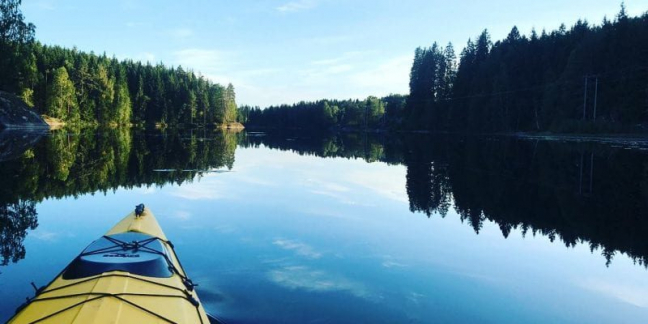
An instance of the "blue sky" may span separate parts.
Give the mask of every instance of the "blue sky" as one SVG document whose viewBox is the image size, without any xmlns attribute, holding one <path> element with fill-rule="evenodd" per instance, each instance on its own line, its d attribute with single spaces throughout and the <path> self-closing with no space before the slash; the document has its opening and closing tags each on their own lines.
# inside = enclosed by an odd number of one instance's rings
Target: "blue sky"
<svg viewBox="0 0 648 324">
<path fill-rule="evenodd" d="M 495 40 L 505 37 L 515 24 L 526 34 L 534 27 L 539 31 L 556 29 L 562 21 L 571 26 L 579 17 L 598 24 L 604 16 L 613 17 L 619 10 L 620 0 L 555 0 L 533 1 L 511 0 L 475 1 L 463 0 L 448 1 L 432 0 L 201 0 L 124 0 L 104 1 L 60 0 L 24 0 L 23 11 L 28 21 L 37 25 L 37 39 L 46 44 L 54 44 L 128 58 L 190 68 L 217 82 L 224 83 L 231 82 L 236 86 L 238 103 L 263 106 L 324 98 L 363 98 L 369 95 L 383 95 L 408 92 L 408 76 L 414 49 L 418 46 L 427 46 L 436 41 L 442 44 L 453 42 L 458 53 L 469 38 L 487 28 Z M 645 0 L 626 0 L 626 6 L 630 15 L 637 15 L 648 10 Z"/>
</svg>

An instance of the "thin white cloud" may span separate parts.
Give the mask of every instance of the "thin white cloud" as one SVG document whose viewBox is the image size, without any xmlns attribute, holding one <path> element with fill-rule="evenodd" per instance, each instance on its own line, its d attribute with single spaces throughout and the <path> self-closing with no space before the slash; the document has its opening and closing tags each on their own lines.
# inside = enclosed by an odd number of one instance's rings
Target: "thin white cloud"
<svg viewBox="0 0 648 324">
<path fill-rule="evenodd" d="M 349 198 L 351 197 L 347 194 L 351 189 L 347 187 L 340 184 L 316 179 L 308 179 L 305 185 L 306 187 L 310 188 L 309 192 L 316 195 L 319 195 L 333 198 L 339 202 L 339 203 L 351 205 L 356 205 L 359 203 Z"/>
<path fill-rule="evenodd" d="M 248 82 L 244 82 L 241 80 L 235 80 L 224 77 L 217 79 L 210 75 L 210 79 L 220 83 L 231 82 L 236 86 L 237 92 L 237 101 L 243 104 L 256 105 L 263 107 L 281 104 L 298 102 L 303 100 L 307 101 L 320 99 L 329 96 L 323 88 L 315 87 L 303 87 L 301 81 L 299 85 L 292 85 L 287 83 L 283 84 L 278 83 L 270 85 L 254 85 L 252 81 Z M 293 80 L 299 80 L 298 77 Z"/>
<path fill-rule="evenodd" d="M 393 93 L 405 93 L 408 91 L 407 87 L 409 83 L 409 73 L 411 68 L 412 60 L 411 55 L 404 55 L 392 58 L 377 65 L 355 74 L 350 77 L 351 81 L 357 88 L 371 90 L 373 94 L 378 96 Z"/>
<path fill-rule="evenodd" d="M 383 261 L 381 265 L 386 268 L 401 268 L 408 267 L 408 265 L 404 263 L 396 261 L 394 257 L 391 255 L 383 255 L 378 257 L 383 259 Z"/>
<path fill-rule="evenodd" d="M 407 265 L 393 261 L 384 261 L 383 263 L 382 261 L 382 266 L 386 268 L 400 268 L 407 267 Z"/>
<path fill-rule="evenodd" d="M 424 300 L 426 296 L 422 294 L 414 292 L 410 292 L 410 293 L 406 295 L 406 299 L 410 302 L 414 304 L 419 305 L 421 300 Z"/>
<path fill-rule="evenodd" d="M 372 54 L 374 52 L 368 51 L 364 52 L 360 51 L 349 51 L 351 52 L 346 52 L 339 56 L 331 58 L 316 60 L 311 62 L 311 65 L 323 65 L 327 66 L 332 65 L 338 65 L 347 62 L 351 60 L 364 60 L 365 56 Z"/>
<path fill-rule="evenodd" d="M 231 225 L 221 225 L 214 227 L 214 230 L 222 234 L 229 234 L 234 233 L 237 231 L 236 227 L 235 227 Z"/>
<path fill-rule="evenodd" d="M 371 95 L 380 97 L 392 93 L 408 93 L 409 75 L 411 64 L 411 55 L 394 56 L 387 58 L 381 58 L 381 52 L 369 50 L 343 53 L 335 57 L 324 57 L 310 61 L 305 65 L 294 67 L 292 73 L 289 69 L 285 72 L 293 75 L 290 91 L 281 91 L 283 99 L 278 103 L 290 103 L 305 100 L 316 100 L 324 98 L 335 99 L 346 99 L 350 98 L 363 99 Z M 298 92 L 298 97 L 292 101 L 286 95 Z M 274 101 L 262 103 L 262 105 L 278 104 Z M 240 92 L 249 95 L 250 91 Z M 261 92 L 268 89 L 260 88 Z"/>
<path fill-rule="evenodd" d="M 60 233 L 52 232 L 44 230 L 39 230 L 31 233 L 32 236 L 37 239 L 42 241 L 51 242 L 56 241 L 60 235 Z"/>
<path fill-rule="evenodd" d="M 172 217 L 177 219 L 185 221 L 190 219 L 192 215 L 191 213 L 186 211 L 180 210 L 179 210 L 175 212 Z"/>
<path fill-rule="evenodd" d="M 215 82 L 224 84 L 236 81 L 225 76 L 224 73 L 232 69 L 236 64 L 234 59 L 235 55 L 232 53 L 214 49 L 192 48 L 187 48 L 173 53 L 173 63 L 176 65 L 181 65 L 183 68 L 190 69 L 203 76 Z M 234 83 L 238 86 L 240 84 Z"/>
<path fill-rule="evenodd" d="M 217 200 L 226 198 L 225 190 L 226 186 L 223 182 L 217 181 L 211 181 L 213 182 L 195 183 L 190 183 L 184 184 L 171 192 L 170 195 L 188 200 Z"/>
<path fill-rule="evenodd" d="M 355 37 L 348 35 L 331 35 L 333 36 L 328 36 L 312 37 L 301 39 L 299 41 L 309 45 L 316 46 L 329 46 L 349 42 L 354 41 Z"/>
<path fill-rule="evenodd" d="M 338 192 L 349 192 L 350 190 L 350 188 L 334 183 L 323 183 L 322 187 L 327 190 Z"/>
<path fill-rule="evenodd" d="M 331 78 L 341 78 L 339 77 L 354 69 L 354 67 L 352 64 L 339 64 L 337 65 L 321 65 L 311 68 L 300 71 L 300 74 L 304 84 L 314 85 L 317 84 L 328 84 L 333 83 Z"/>
<path fill-rule="evenodd" d="M 374 173 L 366 171 L 355 171 L 348 175 L 348 178 L 350 182 L 372 190 L 377 194 L 383 197 L 397 201 L 407 203 L 408 199 L 405 182 L 405 170 L 401 169 L 398 173 L 395 172 L 385 173 L 380 177 L 375 177 Z"/>
<path fill-rule="evenodd" d="M 353 70 L 353 66 L 349 64 L 342 64 L 340 65 L 334 65 L 329 67 L 322 72 L 326 75 L 331 75 L 338 74 L 346 72 Z"/>
<path fill-rule="evenodd" d="M 311 62 L 312 65 L 331 65 L 340 63 L 343 59 L 342 57 L 337 57 L 339 58 L 326 59 L 318 60 Z"/>
<path fill-rule="evenodd" d="M 597 279 L 590 279 L 580 283 L 580 286 L 588 290 L 597 292 L 629 304 L 642 308 L 648 308 L 648 287 L 641 287 L 634 285 L 627 285 L 602 281 Z"/>
<path fill-rule="evenodd" d="M 255 176 L 251 176 L 243 174 L 241 174 L 236 176 L 236 181 L 240 183 L 244 183 L 257 186 L 276 187 L 279 185 L 276 182 L 265 180 Z M 240 171 L 240 167 L 236 169 Z"/>
<path fill-rule="evenodd" d="M 269 271 L 268 276 L 269 280 L 281 286 L 291 289 L 301 289 L 316 292 L 347 292 L 357 297 L 368 299 L 372 297 L 371 293 L 363 284 L 353 281 L 342 276 L 328 273 L 324 271 L 314 270 L 304 266 L 288 266 L 280 269 Z"/>
<path fill-rule="evenodd" d="M 56 8 L 52 2 L 50 1 L 38 1 L 31 3 L 31 5 L 32 7 L 37 9 L 40 10 L 52 11 L 56 9 Z M 25 6 L 29 6 L 30 5 L 26 3 Z"/>
<path fill-rule="evenodd" d="M 294 1 L 288 2 L 276 8 L 277 11 L 284 13 L 290 13 L 302 11 L 310 9 L 316 6 L 317 5 L 317 1 L 313 0 L 296 0 L 298 1 Z"/>
<path fill-rule="evenodd" d="M 189 67 L 197 68 L 201 68 L 212 69 L 221 67 L 223 63 L 219 63 L 224 59 L 224 52 L 217 50 L 193 48 L 188 48 L 173 53 L 176 62 L 180 63 Z"/>
<path fill-rule="evenodd" d="M 141 27 L 150 25 L 148 23 L 140 22 L 128 21 L 125 25 L 130 28 Z"/>
<path fill-rule="evenodd" d="M 301 242 L 293 240 L 278 239 L 273 242 L 273 244 L 282 248 L 283 249 L 293 251 L 297 254 L 311 259 L 316 259 L 320 258 L 322 254 L 318 252 L 311 246 Z"/>
<path fill-rule="evenodd" d="M 239 75 L 245 77 L 253 77 L 266 76 L 270 75 L 277 74 L 283 71 L 283 69 L 277 68 L 261 68 L 259 69 L 254 69 L 241 71 L 237 73 Z"/>
<path fill-rule="evenodd" d="M 141 53 L 140 53 L 135 56 L 135 60 L 144 62 L 148 62 L 153 63 L 156 61 L 156 57 L 153 53 L 147 52 L 143 52 Z"/>
<path fill-rule="evenodd" d="M 139 9 L 141 6 L 140 7 L 140 2 L 137 0 L 121 0 L 121 5 L 122 9 L 130 11 L 133 10 Z"/>
<path fill-rule="evenodd" d="M 192 29 L 188 28 L 175 28 L 177 29 L 170 30 L 169 33 L 172 37 L 179 39 L 185 39 L 190 37 L 194 35 L 194 33 Z"/>
<path fill-rule="evenodd" d="M 140 188 L 138 191 L 139 194 L 144 195 L 148 195 L 155 194 L 157 191 L 156 187 L 151 186 L 151 187 Z"/>
</svg>

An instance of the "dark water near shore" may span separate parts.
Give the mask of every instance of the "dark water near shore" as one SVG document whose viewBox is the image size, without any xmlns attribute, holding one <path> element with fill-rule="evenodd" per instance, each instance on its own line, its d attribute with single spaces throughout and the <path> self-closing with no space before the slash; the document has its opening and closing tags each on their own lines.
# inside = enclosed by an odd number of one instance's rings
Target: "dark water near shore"
<svg viewBox="0 0 648 324">
<path fill-rule="evenodd" d="M 37 139 L 0 138 L 0 322 L 6 321 L 33 290 L 29 283 L 46 284 L 90 242 L 99 237 L 141 201 L 153 210 L 197 287 L 205 308 L 232 323 L 428 323 L 440 322 L 531 323 L 640 323 L 648 320 L 648 141 L 568 142 L 503 137 L 361 134 L 323 135 L 272 133 L 169 132 L 145 133 L 117 130 L 74 134 L 59 132 Z"/>
</svg>

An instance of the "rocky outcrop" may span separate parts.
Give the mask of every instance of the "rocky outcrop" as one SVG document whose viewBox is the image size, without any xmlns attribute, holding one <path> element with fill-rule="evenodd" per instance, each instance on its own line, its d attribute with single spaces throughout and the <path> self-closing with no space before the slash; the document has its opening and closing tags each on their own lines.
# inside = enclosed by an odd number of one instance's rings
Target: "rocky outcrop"
<svg viewBox="0 0 648 324">
<path fill-rule="evenodd" d="M 42 118 L 19 98 L 16 96 L 0 90 L 0 129 L 48 129 L 49 127 Z"/>
</svg>

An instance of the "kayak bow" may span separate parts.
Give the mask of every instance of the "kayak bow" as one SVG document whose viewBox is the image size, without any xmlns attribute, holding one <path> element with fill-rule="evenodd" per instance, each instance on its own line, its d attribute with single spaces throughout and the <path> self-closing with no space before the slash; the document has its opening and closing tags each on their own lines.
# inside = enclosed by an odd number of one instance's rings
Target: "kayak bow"
<svg viewBox="0 0 648 324">
<path fill-rule="evenodd" d="M 188 278 L 174 250 L 173 245 L 167 239 L 154 216 L 149 209 L 140 204 L 136 211 L 129 214 L 102 237 L 92 243 L 78 256 L 51 282 L 45 287 L 37 290 L 37 295 L 18 309 L 16 315 L 7 323 L 94 323 L 210 323 L 210 319 L 199 300 L 192 281 Z"/>
</svg>

